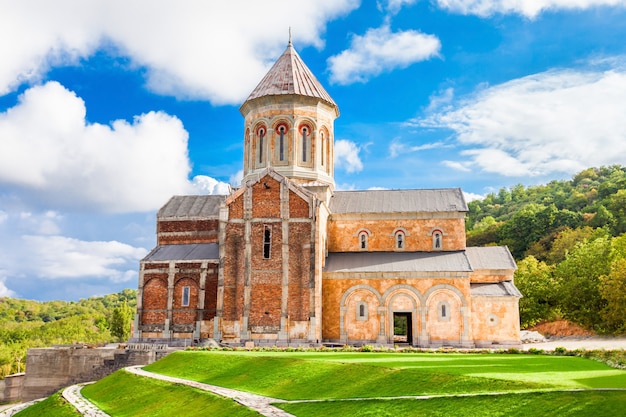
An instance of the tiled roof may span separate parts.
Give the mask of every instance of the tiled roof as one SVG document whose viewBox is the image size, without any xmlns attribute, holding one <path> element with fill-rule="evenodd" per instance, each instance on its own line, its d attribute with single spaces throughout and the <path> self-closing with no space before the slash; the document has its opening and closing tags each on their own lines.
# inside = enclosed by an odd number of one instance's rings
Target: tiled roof
<svg viewBox="0 0 626 417">
<path fill-rule="evenodd" d="M 290 43 L 285 51 L 279 58 L 246 100 L 246 102 L 260 97 L 278 95 L 294 95 L 307 96 L 321 99 L 335 107 L 338 107 L 333 100 L 303 61 Z"/>
<path fill-rule="evenodd" d="M 330 207 L 331 213 L 386 213 L 409 212 L 467 212 L 468 208 L 460 187 L 451 189 L 424 189 L 402 190 L 377 190 L 355 191 L 336 191 L 330 201 Z"/>
<path fill-rule="evenodd" d="M 473 270 L 494 270 L 517 269 L 515 261 L 506 246 L 494 246 L 492 247 L 467 247 L 466 252 Z"/>
<path fill-rule="evenodd" d="M 470 292 L 471 296 L 507 296 L 522 297 L 522 295 L 519 291 L 511 281 L 504 281 L 496 283 L 470 283 Z"/>
<path fill-rule="evenodd" d="M 463 251 L 454 252 L 352 252 L 330 253 L 327 258 L 324 272 L 468 272 L 472 270 L 468 260 Z"/>
<path fill-rule="evenodd" d="M 216 243 L 205 243 L 203 244 L 192 244 L 170 245 L 160 245 L 153 249 L 142 261 L 177 261 L 200 260 L 219 260 L 219 245 Z"/>
<path fill-rule="evenodd" d="M 225 200 L 226 196 L 222 195 L 192 195 L 190 196 L 174 196 L 161 208 L 157 214 L 158 219 L 172 218 L 177 219 L 202 218 L 218 218 L 220 205 Z"/>
</svg>

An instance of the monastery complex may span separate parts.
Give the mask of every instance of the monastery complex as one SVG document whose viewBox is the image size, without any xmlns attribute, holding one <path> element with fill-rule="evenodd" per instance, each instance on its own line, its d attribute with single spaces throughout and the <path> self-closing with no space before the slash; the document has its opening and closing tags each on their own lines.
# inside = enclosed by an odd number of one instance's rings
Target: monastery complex
<svg viewBox="0 0 626 417">
<path fill-rule="evenodd" d="M 488 347 L 519 344 L 519 292 L 513 282 L 515 263 L 507 247 L 466 247 L 465 218 L 468 208 L 461 189 L 438 189 L 335 191 L 334 172 L 334 121 L 339 115 L 338 107 L 290 44 L 240 108 L 244 121 L 244 177 L 240 187 L 227 196 L 211 195 L 173 196 L 157 213 L 157 246 L 140 262 L 138 302 L 132 341 L 183 344 L 211 339 L 230 345 L 406 344 L 419 347 Z"/>
</svg>

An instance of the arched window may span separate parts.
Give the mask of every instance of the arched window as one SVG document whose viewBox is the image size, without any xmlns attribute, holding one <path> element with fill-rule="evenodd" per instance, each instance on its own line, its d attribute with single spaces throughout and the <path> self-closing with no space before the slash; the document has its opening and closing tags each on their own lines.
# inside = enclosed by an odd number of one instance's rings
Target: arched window
<svg viewBox="0 0 626 417">
<path fill-rule="evenodd" d="M 359 248 L 362 250 L 367 250 L 368 248 L 368 236 L 367 232 L 363 231 L 359 233 Z"/>
<path fill-rule="evenodd" d="M 188 286 L 183 286 L 182 289 L 182 297 L 181 306 L 185 307 L 189 306 L 190 302 L 190 287 Z"/>
<path fill-rule="evenodd" d="M 405 243 L 405 236 L 403 232 L 402 231 L 398 231 L 395 235 L 396 249 L 404 249 Z"/>
<path fill-rule="evenodd" d="M 321 157 L 320 161 L 322 166 L 324 166 L 325 162 L 326 143 L 326 139 L 323 131 L 321 134 Z"/>
<path fill-rule="evenodd" d="M 446 301 L 442 301 L 438 303 L 437 308 L 437 315 L 439 320 L 442 321 L 449 321 L 451 318 L 450 304 Z"/>
<path fill-rule="evenodd" d="M 302 144 L 301 142 L 302 150 L 302 162 L 307 162 L 307 136 L 309 132 L 309 130 L 306 126 L 302 128 Z"/>
<path fill-rule="evenodd" d="M 443 233 L 438 230 L 434 230 L 432 234 L 432 240 L 433 250 L 438 250 L 436 251 L 442 250 L 443 246 Z"/>
<path fill-rule="evenodd" d="M 285 159 L 285 154 L 284 150 L 285 146 L 285 136 L 286 130 L 285 126 L 280 125 L 279 130 L 279 161 L 284 161 Z"/>
<path fill-rule="evenodd" d="M 259 153 L 258 151 L 259 157 L 259 163 L 263 163 L 263 155 L 264 143 L 265 133 L 266 133 L 264 128 L 260 128 L 258 131 L 258 135 L 259 139 L 258 138 L 259 148 Z"/>
</svg>

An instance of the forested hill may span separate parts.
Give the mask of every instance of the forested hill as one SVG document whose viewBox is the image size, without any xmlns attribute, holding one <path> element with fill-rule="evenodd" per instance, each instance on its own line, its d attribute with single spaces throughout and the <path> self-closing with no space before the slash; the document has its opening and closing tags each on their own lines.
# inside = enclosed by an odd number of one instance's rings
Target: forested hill
<svg viewBox="0 0 626 417">
<path fill-rule="evenodd" d="M 470 202 L 466 226 L 469 246 L 507 245 L 515 258 L 519 261 L 529 254 L 539 259 L 547 259 L 553 244 L 560 232 L 567 229 L 578 229 L 588 227 L 594 229 L 601 228 L 611 236 L 618 236 L 626 232 L 626 167 L 616 165 L 611 167 L 590 168 L 580 172 L 568 181 L 553 181 L 546 185 L 526 187 L 518 185 L 510 189 L 502 189 L 497 193 L 487 195 L 483 200 Z"/>
<path fill-rule="evenodd" d="M 87 343 L 94 344 L 127 340 L 136 304 L 136 290 L 127 289 L 118 293 L 74 301 L 52 301 L 42 302 L 4 297 L 0 297 L 0 379 L 9 374 L 24 370 L 26 351 L 30 348 L 51 346 L 57 344 Z"/>
<path fill-rule="evenodd" d="M 507 245 L 516 259 L 519 267 L 515 275 L 515 283 L 524 297 L 520 299 L 520 316 L 522 329 L 540 322 L 563 318 L 601 333 L 626 333 L 626 167 L 611 166 L 587 169 L 577 174 L 569 181 L 553 181 L 546 185 L 527 187 L 519 185 L 509 190 L 503 189 L 497 194 L 490 194 L 483 200 L 469 203 L 470 212 L 467 221 L 468 246 Z"/>
</svg>

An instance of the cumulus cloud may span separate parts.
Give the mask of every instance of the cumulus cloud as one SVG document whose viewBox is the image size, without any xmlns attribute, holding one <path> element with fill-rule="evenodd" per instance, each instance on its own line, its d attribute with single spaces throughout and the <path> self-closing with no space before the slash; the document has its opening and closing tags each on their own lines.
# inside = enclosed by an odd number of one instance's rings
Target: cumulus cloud
<svg viewBox="0 0 626 417">
<path fill-rule="evenodd" d="M 379 28 L 369 29 L 364 36 L 354 35 L 351 42 L 350 48 L 328 59 L 328 64 L 331 74 L 330 78 L 331 82 L 344 85 L 359 82 L 365 82 L 381 73 L 399 68 L 405 68 L 412 64 L 438 56 L 441 46 L 439 39 L 435 36 L 412 30 L 393 32 L 387 24 Z"/>
<path fill-rule="evenodd" d="M 466 202 L 469 202 L 478 200 L 482 200 L 484 199 L 484 195 L 468 192 L 463 191 L 464 199 L 465 197 Z"/>
<path fill-rule="evenodd" d="M 440 8 L 463 14 L 471 14 L 485 17 L 497 14 L 517 13 L 532 19 L 542 12 L 550 10 L 581 10 L 599 6 L 617 6 L 622 7 L 626 6 L 626 1 L 622 0 L 437 0 L 436 2 Z"/>
<path fill-rule="evenodd" d="M 199 193 L 226 193 L 228 185 L 207 177 L 198 177 L 192 183 L 187 179 L 191 169 L 187 149 L 187 133 L 179 119 L 161 112 L 151 112 L 135 117 L 132 123 L 121 120 L 113 121 L 109 126 L 85 121 L 86 110 L 83 100 L 56 82 L 49 82 L 43 85 L 30 88 L 21 96 L 17 105 L 0 114 L 0 134 L 4 151 L 0 153 L 0 182 L 21 189 L 24 197 L 39 205 L 47 204 L 53 207 L 68 207 L 115 212 L 144 211 L 156 209 L 173 194 Z"/>
<path fill-rule="evenodd" d="M 418 0 L 387 0 L 385 1 L 378 1 L 378 8 L 381 10 L 385 10 L 392 14 L 396 14 L 405 6 L 409 6 L 415 4 Z"/>
<path fill-rule="evenodd" d="M 15 297 L 15 292 L 6 287 L 5 281 L 6 283 L 6 277 L 0 276 L 0 297 Z"/>
<path fill-rule="evenodd" d="M 27 235 L 22 237 L 22 244 L 29 249 L 26 253 L 33 259 L 37 259 L 37 262 L 31 262 L 27 259 L 23 259 L 24 263 L 21 273 L 30 273 L 40 278 L 49 279 L 78 279 L 90 277 L 104 279 L 113 282 L 126 282 L 137 276 L 137 264 L 147 253 L 147 249 L 135 247 L 115 241 L 87 241 L 61 236 L 35 236 Z"/>
<path fill-rule="evenodd" d="M 610 69 L 557 70 L 541 73 L 483 89 L 471 97 L 462 101 L 455 107 L 412 122 L 422 127 L 451 129 L 459 142 L 465 148 L 461 153 L 467 160 L 448 164 L 462 170 L 477 166 L 484 171 L 513 176 L 534 176 L 561 173 L 571 174 L 585 167 L 625 163 L 626 150 L 626 124 L 622 123 L 626 110 L 626 70 L 618 65 Z"/>
<path fill-rule="evenodd" d="M 0 18 L 0 38 L 12 40 L 0 43 L 0 54 L 3 58 L 0 68 L 0 95 L 6 94 L 22 82 L 37 81 L 52 65 L 71 64 L 88 57 L 101 47 L 106 47 L 130 58 L 133 65 L 146 67 L 147 86 L 155 92 L 183 97 L 211 100 L 214 104 L 239 103 L 249 93 L 287 43 L 287 27 L 294 27 L 294 41 L 302 45 L 324 46 L 320 36 L 325 29 L 326 22 L 349 12 L 358 6 L 358 0 L 327 0 L 296 2 L 286 0 L 209 2 L 200 0 L 184 1 L 164 0 L 154 3 L 113 0 L 97 0 L 88 2 L 77 0 L 61 0 L 53 2 L 42 0 L 3 2 Z"/>
<path fill-rule="evenodd" d="M 346 172 L 351 173 L 358 172 L 363 169 L 363 165 L 359 155 L 360 148 L 353 142 L 348 140 L 337 140 L 335 143 L 335 167 L 345 169 Z"/>
</svg>

